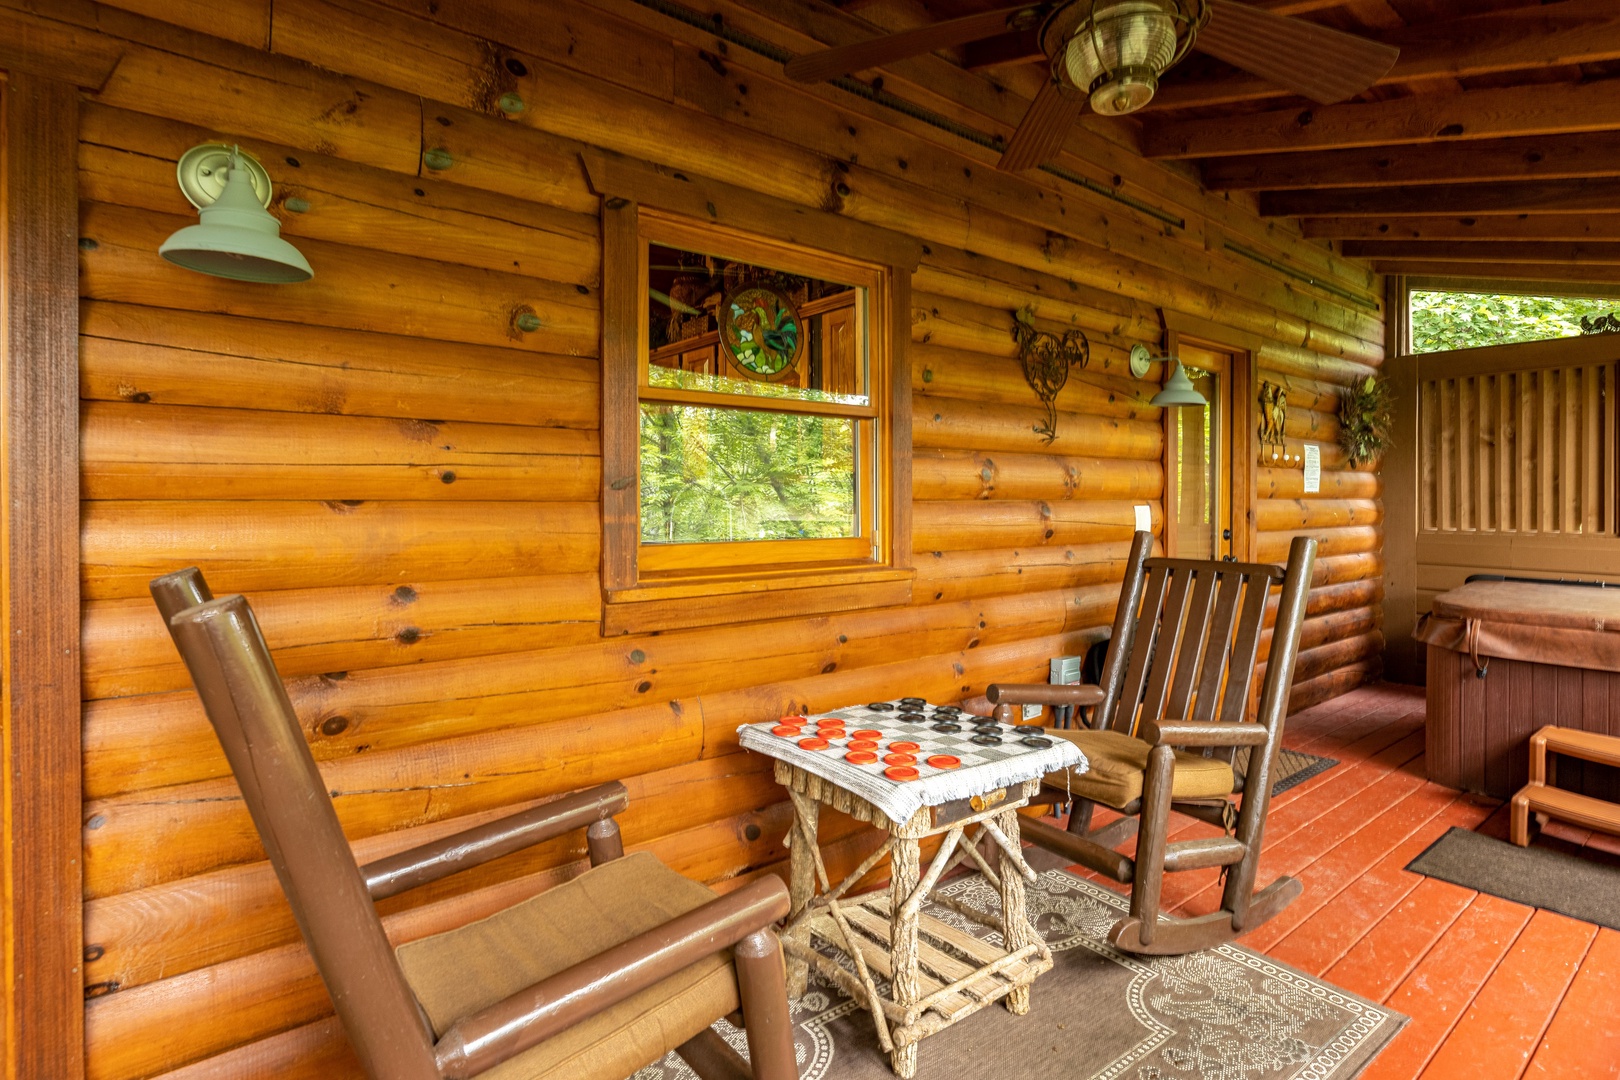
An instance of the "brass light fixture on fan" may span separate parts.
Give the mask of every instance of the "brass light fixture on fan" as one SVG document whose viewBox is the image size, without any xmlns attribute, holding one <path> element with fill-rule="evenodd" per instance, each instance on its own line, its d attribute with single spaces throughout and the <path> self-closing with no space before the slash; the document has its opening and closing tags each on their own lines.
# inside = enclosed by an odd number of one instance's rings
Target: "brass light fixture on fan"
<svg viewBox="0 0 1620 1080">
<path fill-rule="evenodd" d="M 997 167 L 1012 172 L 1035 167 L 1055 156 L 1087 100 L 1098 114 L 1116 116 L 1137 111 L 1153 99 L 1161 75 L 1195 49 L 1324 104 L 1352 98 L 1382 79 L 1394 65 L 1399 49 L 1303 20 L 1282 16 L 1232 0 L 1050 0 L 957 18 L 852 44 L 801 55 L 786 63 L 786 74 L 799 81 L 816 82 L 945 48 L 1034 30 L 1052 71 L 1008 143 Z"/>
</svg>

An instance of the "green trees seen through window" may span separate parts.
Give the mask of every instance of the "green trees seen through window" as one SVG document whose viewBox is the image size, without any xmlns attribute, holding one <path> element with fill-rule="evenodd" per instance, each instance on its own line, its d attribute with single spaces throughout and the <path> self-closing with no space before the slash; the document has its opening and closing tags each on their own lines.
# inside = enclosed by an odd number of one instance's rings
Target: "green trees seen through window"
<svg viewBox="0 0 1620 1080">
<path fill-rule="evenodd" d="M 1620 308 L 1620 300 L 1567 297 L 1481 294 L 1413 291 L 1410 295 L 1410 313 L 1413 353 L 1425 353 L 1581 335 L 1580 317 L 1603 315 Z"/>
<path fill-rule="evenodd" d="M 845 418 L 732 408 L 712 408 L 644 403 L 641 410 L 641 540 L 646 543 L 823 539 L 859 536 L 855 515 L 856 471 L 854 421 Z"/>
</svg>

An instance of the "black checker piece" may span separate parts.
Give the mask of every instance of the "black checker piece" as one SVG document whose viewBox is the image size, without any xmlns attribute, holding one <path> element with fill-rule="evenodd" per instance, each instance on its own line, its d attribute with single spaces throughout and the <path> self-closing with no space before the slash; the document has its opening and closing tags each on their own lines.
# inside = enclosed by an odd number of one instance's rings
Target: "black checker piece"
<svg viewBox="0 0 1620 1080">
<path fill-rule="evenodd" d="M 931 726 L 933 731 L 946 734 L 959 732 L 963 729 L 958 725 L 949 723 L 936 723 Z"/>
<path fill-rule="evenodd" d="M 1020 741 L 1023 745 L 1035 748 L 1046 748 L 1054 745 L 1053 740 L 1045 737 L 1031 735 L 1021 738 Z"/>
<path fill-rule="evenodd" d="M 887 702 L 875 702 L 864 706 L 869 710 L 881 712 L 888 712 L 894 710 L 894 706 Z"/>
<path fill-rule="evenodd" d="M 971 742 L 981 745 L 997 745 L 1002 743 L 1003 739 L 998 735 L 983 733 L 972 736 Z"/>
</svg>

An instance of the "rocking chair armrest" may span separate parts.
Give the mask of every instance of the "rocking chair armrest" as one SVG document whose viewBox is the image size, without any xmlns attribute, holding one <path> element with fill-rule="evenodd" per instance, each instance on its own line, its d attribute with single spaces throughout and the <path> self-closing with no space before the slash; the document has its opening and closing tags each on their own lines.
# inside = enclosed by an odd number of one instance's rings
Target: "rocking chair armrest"
<svg viewBox="0 0 1620 1080">
<path fill-rule="evenodd" d="M 373 901 L 393 896 L 614 816 L 627 808 L 628 794 L 620 782 L 612 782 L 435 840 L 364 865 L 361 871 Z"/>
<path fill-rule="evenodd" d="M 1015 705 L 1028 704 L 1051 706 L 1091 706 L 1099 704 L 1105 694 L 1101 687 L 1085 684 L 992 684 L 987 688 L 985 696 L 992 705 L 1007 704 Z"/>
<path fill-rule="evenodd" d="M 1152 745 L 1211 747 L 1263 745 L 1270 737 L 1268 729 L 1263 725 L 1251 722 L 1231 722 L 1176 720 L 1142 720 L 1138 736 Z"/>
<path fill-rule="evenodd" d="M 775 876 L 769 875 L 536 983 L 477 1013 L 457 1021 L 436 1044 L 435 1057 L 442 1077 L 472 1077 L 536 1046 L 560 1032 L 633 996 L 709 955 L 732 946 L 789 915 L 790 901 L 786 886 Z"/>
</svg>

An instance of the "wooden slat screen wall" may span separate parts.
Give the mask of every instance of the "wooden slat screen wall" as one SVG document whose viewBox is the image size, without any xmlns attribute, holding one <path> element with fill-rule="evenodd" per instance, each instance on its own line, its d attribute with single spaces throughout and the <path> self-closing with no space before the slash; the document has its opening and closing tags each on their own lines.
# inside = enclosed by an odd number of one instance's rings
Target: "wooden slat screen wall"
<svg viewBox="0 0 1620 1080">
<path fill-rule="evenodd" d="M 1608 535 L 1616 534 L 1616 366 L 1615 362 L 1422 379 L 1419 386 L 1419 500 L 1421 529 L 1437 533 L 1473 532 Z"/>
</svg>

